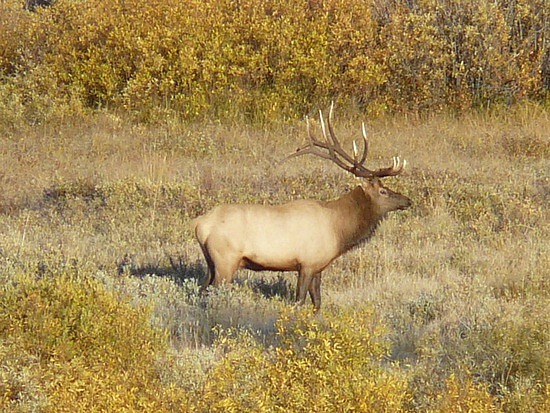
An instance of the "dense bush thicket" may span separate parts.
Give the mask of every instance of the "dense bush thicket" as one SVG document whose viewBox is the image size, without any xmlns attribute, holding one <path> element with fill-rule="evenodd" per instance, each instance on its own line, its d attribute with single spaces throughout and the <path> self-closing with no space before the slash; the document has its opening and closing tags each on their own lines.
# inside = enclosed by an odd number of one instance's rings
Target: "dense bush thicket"
<svg viewBox="0 0 550 413">
<path fill-rule="evenodd" d="M 52 7 L 26 11 L 20 0 L 4 0 L 0 6 L 0 112 L 7 117 L 38 121 L 45 116 L 98 107 L 126 108 L 146 121 L 171 111 L 186 119 L 215 118 L 241 118 L 263 120 L 300 115 L 333 99 L 356 105 L 369 112 L 436 110 L 449 106 L 458 109 L 547 97 L 550 84 L 550 7 L 546 0 L 259 0 L 112 0 L 57 0 Z"/>
</svg>

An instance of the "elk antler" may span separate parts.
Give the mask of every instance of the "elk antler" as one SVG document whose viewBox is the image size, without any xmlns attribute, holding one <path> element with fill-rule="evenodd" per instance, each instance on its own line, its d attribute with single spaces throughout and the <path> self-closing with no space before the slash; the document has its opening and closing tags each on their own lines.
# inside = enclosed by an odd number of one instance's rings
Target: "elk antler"
<svg viewBox="0 0 550 413">
<path fill-rule="evenodd" d="M 362 131 L 363 151 L 359 158 L 358 153 L 357 145 L 355 141 L 353 143 L 353 157 L 345 152 L 336 136 L 332 126 L 333 108 L 333 103 L 332 101 L 327 122 L 330 139 L 327 136 L 327 129 L 322 111 L 319 111 L 321 125 L 324 141 L 318 139 L 312 135 L 309 120 L 306 116 L 306 120 L 309 142 L 305 145 L 283 159 L 283 161 L 307 154 L 311 154 L 325 159 L 329 159 L 343 169 L 353 174 L 358 177 L 381 177 L 394 176 L 400 174 L 404 169 L 406 165 L 406 160 L 401 161 L 400 157 L 394 157 L 392 166 L 386 168 L 382 168 L 374 171 L 367 168 L 363 165 L 367 157 L 368 151 L 368 143 L 366 135 L 366 130 L 364 122 L 362 124 Z"/>
</svg>

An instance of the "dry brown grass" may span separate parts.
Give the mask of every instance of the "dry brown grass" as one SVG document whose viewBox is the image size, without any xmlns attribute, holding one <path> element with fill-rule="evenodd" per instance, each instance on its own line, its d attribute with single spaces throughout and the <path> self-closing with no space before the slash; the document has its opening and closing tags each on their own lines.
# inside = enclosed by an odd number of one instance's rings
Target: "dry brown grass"
<svg viewBox="0 0 550 413">
<path fill-rule="evenodd" d="M 64 267 L 91 274 L 110 290 L 121 292 L 133 302 L 151 305 L 154 325 L 167 329 L 171 344 L 170 369 L 161 369 L 165 381 L 199 389 L 205 373 L 222 357 L 212 345 L 221 330 L 245 329 L 264 344 L 276 343 L 275 322 L 282 309 L 290 306 L 296 275 L 242 272 L 236 287 L 216 290 L 207 299 L 199 298 L 194 280 L 203 276 L 205 269 L 199 250 L 188 229 L 189 219 L 221 202 L 279 203 L 298 198 L 332 199 L 353 186 L 355 182 L 331 165 L 310 157 L 278 165 L 277 161 L 300 144 L 306 133 L 303 123 L 274 125 L 264 129 L 239 125 L 183 125 L 139 126 L 107 112 L 90 118 L 69 119 L 59 123 L 5 132 L 0 142 L 0 267 L 3 283 L 14 273 L 54 274 Z M 370 121 L 371 164 L 380 165 L 397 153 L 409 160 L 409 172 L 397 179 L 388 179 L 388 185 L 410 196 L 415 204 L 411 210 L 390 216 L 370 243 L 345 255 L 326 270 L 322 294 L 328 312 L 373 304 L 376 318 L 388 326 L 392 360 L 399 360 L 410 375 L 411 410 L 437 409 L 436 395 L 450 375 L 468 374 L 488 386 L 506 411 L 522 411 L 529 398 L 544 401 L 548 377 L 550 285 L 549 217 L 550 115 L 541 107 L 526 106 L 498 114 L 471 114 L 423 119 L 395 118 Z M 358 132 L 358 118 L 341 116 L 335 121 L 342 137 Z M 198 372 L 189 375 L 189 365 Z"/>
</svg>

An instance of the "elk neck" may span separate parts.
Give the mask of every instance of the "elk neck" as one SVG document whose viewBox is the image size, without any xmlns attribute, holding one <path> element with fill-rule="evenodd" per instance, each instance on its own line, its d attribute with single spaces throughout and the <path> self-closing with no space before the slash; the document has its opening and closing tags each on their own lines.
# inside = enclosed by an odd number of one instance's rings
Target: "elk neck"
<svg viewBox="0 0 550 413">
<path fill-rule="evenodd" d="M 341 251 L 344 252 L 368 240 L 374 233 L 378 225 L 383 218 L 383 214 L 379 214 L 376 210 L 374 203 L 361 187 L 357 186 L 354 190 L 348 193 L 336 200 L 328 202 L 326 206 L 336 211 L 336 219 L 335 230 L 338 237 Z"/>
</svg>

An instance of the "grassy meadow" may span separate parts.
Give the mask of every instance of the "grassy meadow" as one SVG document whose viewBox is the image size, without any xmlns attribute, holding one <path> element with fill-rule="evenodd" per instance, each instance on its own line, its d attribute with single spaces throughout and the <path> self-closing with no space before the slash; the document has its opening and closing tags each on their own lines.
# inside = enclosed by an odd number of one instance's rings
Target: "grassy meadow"
<svg viewBox="0 0 550 413">
<path fill-rule="evenodd" d="M 410 165 L 403 176 L 385 179 L 388 186 L 410 196 L 415 206 L 386 220 L 371 241 L 338 259 L 323 273 L 323 314 L 314 316 L 308 309 L 293 306 L 296 274 L 240 272 L 236 284 L 199 296 L 197 287 L 207 268 L 188 227 L 189 220 L 221 202 L 273 204 L 301 198 L 332 199 L 354 187 L 356 181 L 328 162 L 310 157 L 277 163 L 306 139 L 305 122 L 288 122 L 259 126 L 215 122 L 191 124 L 172 121 L 145 126 L 108 111 L 2 130 L 0 150 L 0 410 L 12 412 L 57 411 L 276 411 L 541 412 L 550 410 L 550 367 L 549 202 L 550 117 L 546 108 L 529 103 L 502 111 L 423 117 L 393 116 L 367 120 L 371 148 L 368 164 L 378 168 L 399 153 Z M 337 107 L 335 123 L 337 132 L 348 146 L 359 131 L 361 117 Z"/>
<path fill-rule="evenodd" d="M 26 10 L 22 0 L 1 0 L 0 5 L 0 412 L 546 412 L 550 411 L 550 224 L 548 208 L 550 193 L 550 8 L 547 0 L 185 0 L 54 0 L 51 6 Z M 413 208 L 390 215 L 370 242 L 337 259 L 323 274 L 321 315 L 294 305 L 296 274 L 241 272 L 234 284 L 198 294 L 207 267 L 189 229 L 190 220 L 220 203 L 277 204 L 300 198 L 333 199 L 354 188 L 356 180 L 325 160 L 306 157 L 279 163 L 306 139 L 305 115 L 313 118 L 334 99 L 336 106 L 335 128 L 348 149 L 366 119 L 370 142 L 369 168 L 386 167 L 397 154 L 409 161 L 405 174 L 385 180 L 387 186 L 412 198 Z"/>
</svg>

